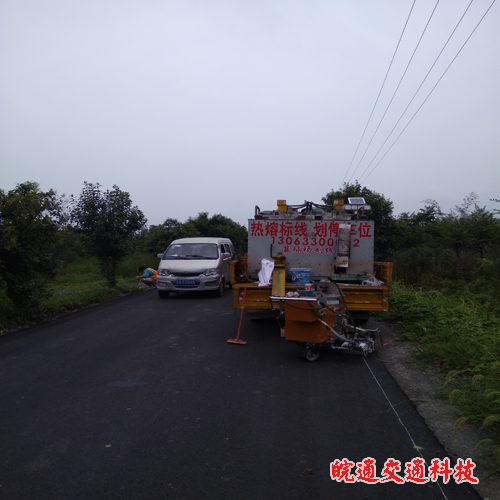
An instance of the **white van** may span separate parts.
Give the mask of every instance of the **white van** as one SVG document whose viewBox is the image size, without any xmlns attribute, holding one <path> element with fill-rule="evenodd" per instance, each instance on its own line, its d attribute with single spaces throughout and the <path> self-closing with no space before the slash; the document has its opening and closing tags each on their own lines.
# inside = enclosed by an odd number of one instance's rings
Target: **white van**
<svg viewBox="0 0 500 500">
<path fill-rule="evenodd" d="M 223 296 L 225 284 L 231 286 L 230 279 L 230 262 L 236 260 L 236 252 L 230 239 L 224 238 L 186 238 L 175 240 L 171 243 L 163 254 L 157 254 L 160 260 L 156 284 L 160 298 L 167 298 L 171 292 L 190 291 L 214 291 L 219 296 Z"/>
</svg>

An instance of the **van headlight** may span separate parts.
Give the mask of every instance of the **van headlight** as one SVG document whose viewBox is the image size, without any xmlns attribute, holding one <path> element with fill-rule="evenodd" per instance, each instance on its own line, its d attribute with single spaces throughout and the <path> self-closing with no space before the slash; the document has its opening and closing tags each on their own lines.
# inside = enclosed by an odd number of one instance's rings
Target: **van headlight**
<svg viewBox="0 0 500 500">
<path fill-rule="evenodd" d="M 218 274 L 217 269 L 218 268 L 207 268 L 209 269 L 205 269 L 202 274 L 206 276 L 213 276 Z"/>
<path fill-rule="evenodd" d="M 161 276 L 170 276 L 172 274 L 170 270 L 166 269 L 161 269 L 158 271 L 158 275 Z"/>
</svg>

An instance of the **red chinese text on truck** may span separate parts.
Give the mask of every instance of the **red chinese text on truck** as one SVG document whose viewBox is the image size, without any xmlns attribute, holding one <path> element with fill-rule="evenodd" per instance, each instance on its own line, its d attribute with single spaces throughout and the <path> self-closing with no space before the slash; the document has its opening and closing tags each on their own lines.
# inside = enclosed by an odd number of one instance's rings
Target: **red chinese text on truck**
<svg viewBox="0 0 500 500">
<path fill-rule="evenodd" d="M 295 278 L 304 270 L 313 287 L 323 283 L 335 283 L 339 285 L 348 308 L 355 319 L 360 322 L 366 321 L 370 311 L 387 311 L 390 286 L 392 281 L 392 263 L 374 261 L 374 245 L 375 231 L 374 222 L 365 214 L 370 208 L 362 198 L 349 198 L 347 204 L 338 200 L 331 206 L 306 202 L 301 205 L 287 205 L 285 200 L 278 200 L 278 210 L 262 211 L 256 206 L 254 218 L 248 221 L 248 264 L 245 277 L 239 276 L 235 264 L 231 268 L 235 308 L 245 308 L 250 316 L 258 317 L 273 307 L 271 296 L 283 296 L 291 292 L 304 288 L 304 282 Z M 263 265 L 263 260 L 274 262 L 272 285 L 264 286 L 258 283 L 258 277 Z"/>
</svg>

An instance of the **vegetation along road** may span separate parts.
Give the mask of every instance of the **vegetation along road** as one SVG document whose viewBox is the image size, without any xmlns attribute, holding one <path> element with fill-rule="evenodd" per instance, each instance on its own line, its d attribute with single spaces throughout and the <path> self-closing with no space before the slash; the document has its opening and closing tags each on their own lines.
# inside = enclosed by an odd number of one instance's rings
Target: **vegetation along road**
<svg viewBox="0 0 500 500">
<path fill-rule="evenodd" d="M 154 291 L 145 291 L 59 318 L 45 324 L 0 337 L 1 416 L 0 457 L 0 496 L 4 500 L 77 498 L 162 499 L 364 499 L 479 499 L 467 481 L 459 484 L 453 476 L 446 485 L 440 475 L 436 482 L 396 484 L 385 465 L 389 459 L 401 464 L 400 477 L 405 477 L 405 463 L 423 458 L 429 466 L 434 458 L 444 465 L 445 452 L 375 354 L 367 358 L 326 353 L 313 364 L 296 358 L 296 346 L 281 339 L 275 322 L 252 322 L 244 318 L 241 335 L 248 345 L 227 344 L 227 340 L 236 336 L 240 315 L 233 312 L 231 292 L 221 298 L 184 294 L 160 300 Z M 361 482 L 362 471 L 354 465 L 350 471 L 353 482 L 340 481 L 342 466 L 332 470 L 331 463 L 340 465 L 361 463 L 366 482 Z M 369 458 L 377 461 L 371 470 Z"/>
</svg>

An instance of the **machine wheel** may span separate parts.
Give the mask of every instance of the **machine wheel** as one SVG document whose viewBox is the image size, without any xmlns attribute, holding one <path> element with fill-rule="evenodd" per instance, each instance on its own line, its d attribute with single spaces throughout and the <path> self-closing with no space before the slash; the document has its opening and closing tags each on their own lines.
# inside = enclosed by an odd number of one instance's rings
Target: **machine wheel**
<svg viewBox="0 0 500 500">
<path fill-rule="evenodd" d="M 158 292 L 159 298 L 163 298 L 161 299 L 168 298 L 170 294 L 170 292 L 168 291 L 164 291 L 158 290 Z"/>
<path fill-rule="evenodd" d="M 319 358 L 320 352 L 319 348 L 315 347 L 301 347 L 300 352 L 300 356 L 301 358 L 311 362 L 316 360 Z"/>
<path fill-rule="evenodd" d="M 319 358 L 320 352 L 318 348 L 315 348 L 314 347 L 306 349 L 305 355 L 305 359 L 310 362 L 315 361 Z"/>
<path fill-rule="evenodd" d="M 218 289 L 217 290 L 215 293 L 217 297 L 222 297 L 224 293 L 225 285 L 225 283 L 224 278 L 221 278 Z"/>
</svg>

